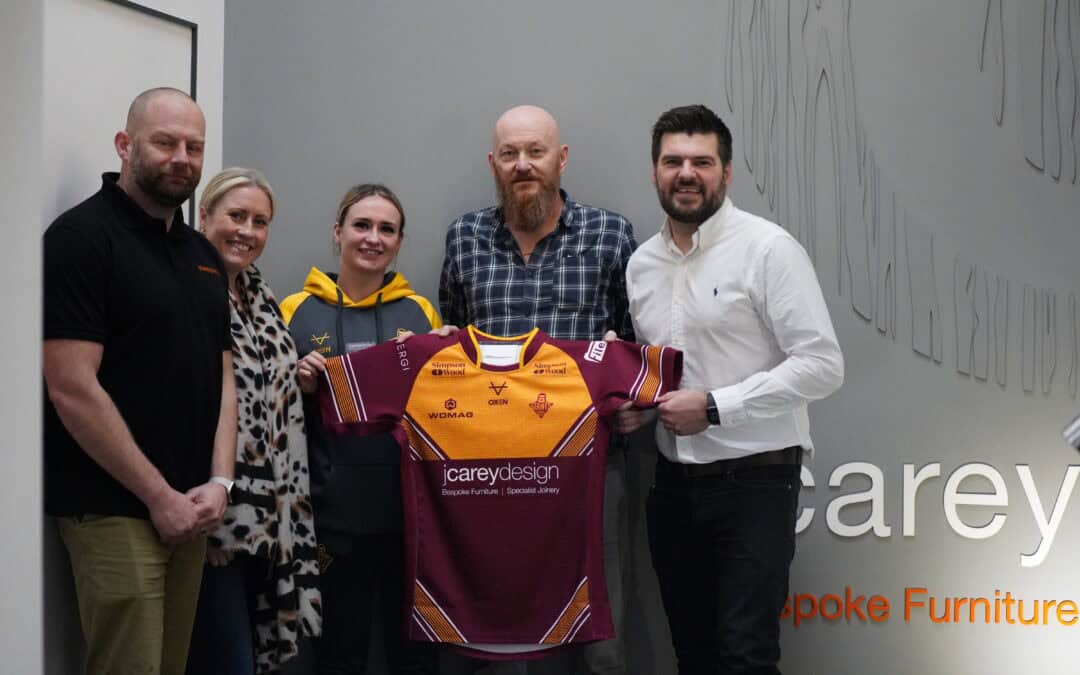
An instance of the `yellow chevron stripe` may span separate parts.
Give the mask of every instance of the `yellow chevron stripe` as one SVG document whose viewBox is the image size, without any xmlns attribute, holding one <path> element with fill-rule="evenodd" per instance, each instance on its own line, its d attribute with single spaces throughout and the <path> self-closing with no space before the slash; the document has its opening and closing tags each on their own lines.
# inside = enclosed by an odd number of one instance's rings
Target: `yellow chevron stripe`
<svg viewBox="0 0 1080 675">
<path fill-rule="evenodd" d="M 566 608 L 558 619 L 553 629 L 543 641 L 543 644 L 561 644 L 567 637 L 572 626 L 588 605 L 588 582 L 584 582 L 579 588 Z"/>
<path fill-rule="evenodd" d="M 465 643 L 465 638 L 457 632 L 447 619 L 443 612 L 438 608 L 433 599 L 424 592 L 420 585 L 416 584 L 414 588 L 414 604 L 417 610 L 432 628 L 441 642 Z"/>
<path fill-rule="evenodd" d="M 640 403 L 651 403 L 656 396 L 660 385 L 660 359 L 662 351 L 660 347 L 650 346 L 645 349 L 646 369 L 646 375 L 636 399 Z"/>
<path fill-rule="evenodd" d="M 342 420 L 346 423 L 356 423 L 361 421 L 354 401 L 352 392 L 348 382 L 342 358 L 327 359 L 327 371 Z"/>
<path fill-rule="evenodd" d="M 578 429 L 563 447 L 560 456 L 580 456 L 595 434 L 598 416 L 594 408 Z"/>
</svg>

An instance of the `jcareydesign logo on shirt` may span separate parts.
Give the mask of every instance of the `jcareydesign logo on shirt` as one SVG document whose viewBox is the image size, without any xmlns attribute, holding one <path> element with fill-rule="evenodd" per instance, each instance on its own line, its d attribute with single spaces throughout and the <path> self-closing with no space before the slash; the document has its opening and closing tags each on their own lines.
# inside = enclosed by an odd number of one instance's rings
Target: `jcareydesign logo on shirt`
<svg viewBox="0 0 1080 675">
<path fill-rule="evenodd" d="M 219 270 L 213 267 L 204 265 L 197 265 L 197 269 L 202 272 L 218 276 L 222 276 Z"/>
</svg>

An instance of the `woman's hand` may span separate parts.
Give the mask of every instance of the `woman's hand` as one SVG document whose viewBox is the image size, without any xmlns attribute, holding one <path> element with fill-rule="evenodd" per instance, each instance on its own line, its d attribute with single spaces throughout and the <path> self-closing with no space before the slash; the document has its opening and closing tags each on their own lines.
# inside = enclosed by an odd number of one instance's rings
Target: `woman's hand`
<svg viewBox="0 0 1080 675">
<path fill-rule="evenodd" d="M 439 328 L 433 328 L 427 333 L 430 335 L 437 335 L 441 337 L 446 337 L 459 331 L 458 327 L 451 325 L 444 325 Z M 416 335 L 413 331 L 403 330 L 393 339 L 394 342 L 401 343 Z"/>
<path fill-rule="evenodd" d="M 326 371 L 326 360 L 320 352 L 312 351 L 298 361 L 298 383 L 302 392 L 306 394 L 314 394 L 318 389 L 318 384 L 320 376 Z"/>
</svg>

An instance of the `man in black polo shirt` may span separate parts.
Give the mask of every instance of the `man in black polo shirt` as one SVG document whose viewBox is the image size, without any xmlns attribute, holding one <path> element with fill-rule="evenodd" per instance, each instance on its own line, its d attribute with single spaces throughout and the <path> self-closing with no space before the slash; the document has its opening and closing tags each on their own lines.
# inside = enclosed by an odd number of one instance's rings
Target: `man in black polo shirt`
<svg viewBox="0 0 1080 675">
<path fill-rule="evenodd" d="M 140 93 L 129 109 L 126 127 L 113 140 L 121 162 L 120 174 L 105 173 L 101 190 L 54 221 L 44 236 L 44 326 L 43 367 L 47 391 L 44 431 L 46 512 L 55 516 L 71 559 L 82 624 L 88 647 L 86 672 L 183 673 L 205 553 L 205 531 L 214 529 L 223 515 L 232 481 L 236 438 L 236 403 L 231 360 L 227 287 L 220 258 L 208 241 L 185 224 L 179 206 L 192 195 L 202 173 L 205 120 L 195 101 L 179 90 L 163 88 Z"/>
</svg>

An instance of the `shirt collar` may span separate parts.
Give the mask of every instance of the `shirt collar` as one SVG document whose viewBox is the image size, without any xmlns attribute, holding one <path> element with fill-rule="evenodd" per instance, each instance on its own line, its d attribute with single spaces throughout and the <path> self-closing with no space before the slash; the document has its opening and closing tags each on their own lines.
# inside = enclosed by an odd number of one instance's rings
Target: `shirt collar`
<svg viewBox="0 0 1080 675">
<path fill-rule="evenodd" d="M 115 172 L 104 172 L 102 176 L 102 190 L 111 203 L 125 215 L 123 221 L 126 226 L 132 229 L 151 228 L 158 231 L 165 232 L 165 221 L 152 216 L 136 203 L 132 198 L 118 183 L 119 173 Z M 180 238 L 187 236 L 190 232 L 184 221 L 182 208 L 177 207 L 172 224 L 168 231 L 170 236 Z"/>
<path fill-rule="evenodd" d="M 725 229 L 734 210 L 734 206 L 730 198 L 726 194 L 724 200 L 717 212 L 698 226 L 692 237 L 692 244 L 690 250 L 684 255 L 671 237 L 669 222 L 665 221 L 661 228 L 660 233 L 667 249 L 678 257 L 689 256 L 699 249 L 709 248 L 718 240 Z"/>
</svg>

